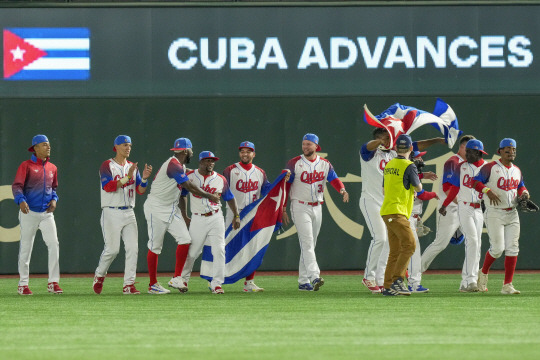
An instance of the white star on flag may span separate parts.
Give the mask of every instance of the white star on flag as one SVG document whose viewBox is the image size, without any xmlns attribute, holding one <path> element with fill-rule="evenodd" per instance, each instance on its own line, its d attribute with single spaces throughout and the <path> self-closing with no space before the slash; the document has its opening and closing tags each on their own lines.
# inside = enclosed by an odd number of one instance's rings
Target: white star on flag
<svg viewBox="0 0 540 360">
<path fill-rule="evenodd" d="M 17 60 L 24 61 L 23 57 L 26 50 L 22 49 L 18 46 L 17 47 L 17 48 L 9 51 L 12 53 L 13 57 L 13 61 Z"/>
<path fill-rule="evenodd" d="M 404 132 L 403 129 L 403 122 L 400 120 L 388 120 L 388 122 L 387 126 L 393 128 L 394 130 L 394 137 L 397 137 L 400 132 Z"/>
<path fill-rule="evenodd" d="M 271 197 L 269 198 L 276 202 L 276 206 L 275 211 L 277 211 L 279 207 L 280 207 L 283 200 L 282 195 L 282 190 L 280 187 L 279 194 L 279 195 L 275 197 Z M 279 203 L 278 201 L 279 199 Z"/>
</svg>

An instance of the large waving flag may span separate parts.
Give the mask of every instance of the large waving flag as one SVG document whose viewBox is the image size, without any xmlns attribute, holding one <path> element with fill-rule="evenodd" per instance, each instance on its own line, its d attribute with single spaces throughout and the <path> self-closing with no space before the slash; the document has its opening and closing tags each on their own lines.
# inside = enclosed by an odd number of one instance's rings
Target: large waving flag
<svg viewBox="0 0 540 360">
<path fill-rule="evenodd" d="M 434 113 L 430 113 L 413 107 L 402 105 L 398 103 L 391 106 L 379 115 L 375 116 L 370 112 L 366 105 L 364 105 L 364 118 L 365 122 L 372 126 L 385 128 L 390 134 L 392 147 L 400 134 L 410 134 L 415 130 L 423 125 L 430 124 L 443 134 L 450 148 L 452 148 L 457 139 L 462 132 L 459 130 L 457 118 L 450 106 L 440 99 L 437 99 Z"/>
<path fill-rule="evenodd" d="M 3 76 L 5 80 L 87 80 L 90 76 L 90 33 L 88 28 L 5 28 L 3 32 L 3 50 L 4 72 Z"/>
<path fill-rule="evenodd" d="M 251 274 L 261 265 L 272 235 L 281 225 L 285 195 L 285 183 L 284 179 L 287 173 L 285 170 L 272 184 L 267 193 L 263 195 L 260 199 L 243 209 L 240 215 L 240 229 L 233 230 L 231 225 L 226 231 L 225 248 L 225 279 L 224 284 L 231 284 Z M 205 245 L 203 249 L 200 276 L 208 281 L 212 280 L 212 265 L 213 258 L 210 245 Z"/>
</svg>

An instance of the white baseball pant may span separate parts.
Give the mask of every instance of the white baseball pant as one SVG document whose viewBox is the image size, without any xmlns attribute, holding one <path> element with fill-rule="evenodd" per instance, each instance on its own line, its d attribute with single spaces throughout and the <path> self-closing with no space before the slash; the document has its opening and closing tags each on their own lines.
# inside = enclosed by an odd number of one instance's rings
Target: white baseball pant
<svg viewBox="0 0 540 360">
<path fill-rule="evenodd" d="M 172 215 L 169 212 L 164 216 L 162 211 L 156 211 L 150 206 L 146 206 L 145 202 L 144 211 L 147 222 L 148 234 L 149 239 L 147 245 L 148 249 L 154 253 L 160 255 L 163 247 L 165 233 L 168 232 L 172 235 L 176 242 L 180 245 L 185 244 L 189 244 L 191 241 L 190 233 L 184 220 L 178 208 Z"/>
<path fill-rule="evenodd" d="M 210 283 L 212 289 L 223 284 L 225 275 L 225 240 L 224 236 L 225 232 L 224 218 L 220 209 L 217 213 L 207 217 L 193 214 L 191 220 L 189 231 L 191 238 L 191 243 L 186 261 L 182 273 L 182 277 L 184 281 L 189 282 L 192 270 L 196 259 L 201 255 L 204 245 L 207 244 L 211 246 L 213 259 L 212 280 Z"/>
<path fill-rule="evenodd" d="M 421 251 L 420 247 L 419 238 L 417 234 L 417 223 L 418 219 L 413 214 L 409 219 L 411 229 L 414 235 L 416 246 L 415 250 L 413 254 L 409 263 L 408 270 L 408 285 L 414 289 L 421 284 L 422 273 L 421 270 Z"/>
<path fill-rule="evenodd" d="M 320 277 L 320 270 L 316 258 L 315 249 L 322 222 L 322 208 L 321 204 L 314 206 L 299 203 L 298 200 L 291 200 L 291 216 L 297 230 L 301 253 L 299 263 L 299 284 L 311 283 L 315 279 Z"/>
<path fill-rule="evenodd" d="M 467 204 L 460 202 L 458 205 L 458 214 L 461 230 L 465 238 L 464 240 L 465 246 L 465 257 L 462 272 L 462 280 L 460 286 L 465 287 L 472 283 L 477 283 L 478 277 L 479 266 L 481 255 L 481 238 L 484 220 L 481 207 L 476 209 Z"/>
<path fill-rule="evenodd" d="M 384 281 L 384 274 L 389 253 L 388 236 L 386 226 L 380 214 L 381 204 L 369 196 L 362 195 L 359 202 L 359 205 L 372 238 L 368 250 L 368 254 L 366 262 L 366 267 L 364 273 L 364 278 L 368 280 L 374 281 L 382 285 Z"/>
<path fill-rule="evenodd" d="M 60 277 L 59 262 L 59 244 L 57 234 L 56 226 L 53 213 L 43 212 L 34 212 L 30 210 L 27 215 L 19 211 L 19 218 L 21 234 L 19 251 L 18 266 L 20 277 L 19 286 L 29 285 L 29 267 L 35 236 L 38 229 L 41 231 L 42 237 L 48 249 L 48 282 L 59 282 Z"/>
<path fill-rule="evenodd" d="M 120 251 L 121 238 L 124 242 L 125 254 L 124 286 L 134 284 L 136 276 L 138 253 L 138 227 L 133 209 L 118 209 L 106 207 L 102 209 L 102 215 L 100 220 L 105 246 L 99 260 L 98 266 L 95 272 L 95 276 L 100 277 L 105 277 L 110 266 Z"/>
<path fill-rule="evenodd" d="M 486 211 L 486 225 L 489 237 L 490 245 L 489 252 L 493 258 L 499 258 L 504 252 L 506 256 L 517 256 L 519 252 L 520 220 L 519 220 L 518 211 L 515 209 L 508 211 L 501 209 L 492 208 L 488 207 Z"/>
</svg>

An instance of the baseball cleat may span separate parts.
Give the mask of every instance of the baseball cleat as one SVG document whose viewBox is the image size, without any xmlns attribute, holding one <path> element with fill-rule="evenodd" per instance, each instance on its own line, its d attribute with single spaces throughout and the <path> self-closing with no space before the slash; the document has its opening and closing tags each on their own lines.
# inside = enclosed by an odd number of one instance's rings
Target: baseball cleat
<svg viewBox="0 0 540 360">
<path fill-rule="evenodd" d="M 391 288 L 387 289 L 383 288 L 381 292 L 383 296 L 398 296 L 399 294 L 398 292 Z"/>
<path fill-rule="evenodd" d="M 477 284 L 473 282 L 466 286 L 461 285 L 459 291 L 464 293 L 475 292 L 479 292 L 479 290 Z"/>
<path fill-rule="evenodd" d="M 217 286 L 210 291 L 214 294 L 224 294 L 224 290 L 220 287 L 222 286 Z"/>
<path fill-rule="evenodd" d="M 134 284 L 129 284 L 131 285 L 125 285 L 123 288 L 123 293 L 124 295 L 135 294 L 140 294 L 140 291 L 135 288 Z"/>
<path fill-rule="evenodd" d="M 319 277 L 319 278 L 314 279 L 311 284 L 313 287 L 313 291 L 318 291 L 320 287 L 324 285 L 324 279 Z"/>
<path fill-rule="evenodd" d="M 172 279 L 168 282 L 168 286 L 179 290 L 182 293 L 186 293 L 188 290 L 187 282 L 186 282 L 179 276 L 178 276 L 171 278 Z"/>
<path fill-rule="evenodd" d="M 390 287 L 390 289 L 395 291 L 396 292 L 400 295 L 410 296 L 412 294 L 411 293 L 408 288 L 404 285 L 403 280 L 402 278 L 399 278 L 394 281 L 394 282 Z"/>
<path fill-rule="evenodd" d="M 480 270 L 478 277 L 477 288 L 478 286 L 478 291 L 483 292 L 487 292 L 488 290 L 487 286 L 488 278 L 488 274 L 485 274 L 481 271 Z"/>
<path fill-rule="evenodd" d="M 245 281 L 243 291 L 246 292 L 263 292 L 264 290 L 264 289 L 259 287 L 255 284 L 253 280 L 247 280 L 249 281 Z"/>
<path fill-rule="evenodd" d="M 18 294 L 21 295 L 33 295 L 32 291 L 31 291 L 27 285 L 23 285 L 25 286 L 18 286 Z"/>
<path fill-rule="evenodd" d="M 169 294 L 170 292 L 170 290 L 166 289 L 158 282 L 154 284 L 150 286 L 149 285 L 148 292 L 150 294 Z"/>
<path fill-rule="evenodd" d="M 379 286 L 378 287 L 374 281 L 363 278 L 362 283 L 365 287 L 369 289 L 373 294 L 377 294 L 381 293 L 381 289 Z"/>
<path fill-rule="evenodd" d="M 63 291 L 59 286 L 57 282 L 50 282 L 52 283 L 48 283 L 47 289 L 49 293 L 60 294 L 64 293 L 63 292 Z"/>
<path fill-rule="evenodd" d="M 509 284 L 504 284 L 501 291 L 502 294 L 519 294 L 522 293 L 518 290 L 517 290 L 514 288 L 512 283 L 507 283 Z"/>
<path fill-rule="evenodd" d="M 304 284 L 299 284 L 298 289 L 300 291 L 313 291 L 313 287 L 310 283 L 306 283 Z"/>
<path fill-rule="evenodd" d="M 103 284 L 105 277 L 99 277 L 95 276 L 94 278 L 93 287 L 93 291 L 97 294 L 101 294 L 103 288 Z"/>
<path fill-rule="evenodd" d="M 418 293 L 424 293 L 429 292 L 429 289 L 424 287 L 420 284 L 416 286 L 408 286 L 408 290 L 411 292 Z"/>
</svg>

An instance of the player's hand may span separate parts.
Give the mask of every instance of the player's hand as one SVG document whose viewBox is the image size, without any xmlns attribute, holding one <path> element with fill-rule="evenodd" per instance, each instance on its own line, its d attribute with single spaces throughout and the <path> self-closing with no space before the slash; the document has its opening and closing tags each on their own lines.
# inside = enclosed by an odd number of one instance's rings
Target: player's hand
<svg viewBox="0 0 540 360">
<path fill-rule="evenodd" d="M 184 219 L 184 220 L 188 229 L 189 229 L 191 221 L 191 218 L 190 218 L 186 216 L 182 218 Z"/>
<path fill-rule="evenodd" d="M 240 228 L 240 218 L 235 216 L 233 220 L 232 225 L 233 229 L 236 230 L 236 229 Z"/>
<path fill-rule="evenodd" d="M 433 172 L 423 172 L 424 176 L 422 176 L 426 179 L 434 181 L 438 179 L 438 176 Z"/>
<path fill-rule="evenodd" d="M 285 208 L 283 210 L 282 221 L 283 219 L 283 223 L 286 227 L 287 225 L 288 227 L 290 220 Z"/>
<path fill-rule="evenodd" d="M 29 213 L 29 208 L 28 204 L 24 201 L 19 204 L 20 205 L 20 209 L 22 213 L 27 214 Z"/>
<path fill-rule="evenodd" d="M 216 204 L 218 204 L 220 201 L 220 196 L 218 195 L 213 194 L 209 194 L 208 196 L 208 200 L 213 203 Z"/>
<path fill-rule="evenodd" d="M 490 200 L 490 204 L 496 206 L 500 203 L 501 203 L 501 200 L 497 194 L 496 194 L 491 190 L 486 193 L 486 194 Z"/>
<path fill-rule="evenodd" d="M 288 179 L 289 180 L 291 175 L 291 171 L 287 169 L 286 172 L 287 170 L 287 174 L 284 179 L 286 183 L 287 181 L 288 183 Z"/>
<path fill-rule="evenodd" d="M 130 168 L 127 175 L 131 178 L 129 179 L 133 179 L 133 176 L 135 172 L 137 169 L 137 164 L 139 163 L 134 163 Z"/>
<path fill-rule="evenodd" d="M 343 202 L 348 203 L 349 201 L 349 195 L 347 191 L 343 191 L 342 194 L 343 198 Z"/>
<path fill-rule="evenodd" d="M 528 192 L 524 192 L 519 198 L 519 201 L 527 200 L 530 199 L 530 196 Z"/>
<path fill-rule="evenodd" d="M 150 165 L 145 164 L 145 165 L 142 176 L 143 180 L 144 180 L 148 179 L 151 175 L 152 171 L 152 166 Z"/>
<path fill-rule="evenodd" d="M 440 210 L 439 208 L 439 213 L 444 216 L 446 216 L 447 212 L 446 210 L 446 206 L 441 206 Z"/>
<path fill-rule="evenodd" d="M 47 212 L 50 213 L 54 212 L 56 208 L 56 204 L 57 204 L 56 200 L 52 199 L 54 200 L 51 200 L 48 204 Z"/>
</svg>

